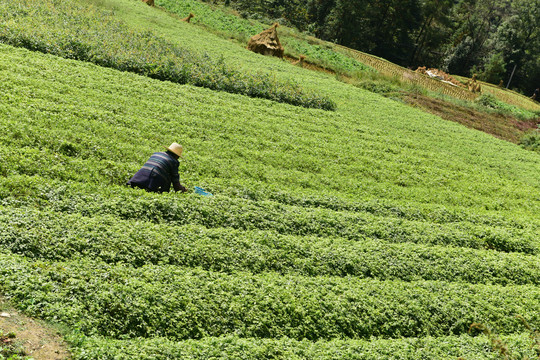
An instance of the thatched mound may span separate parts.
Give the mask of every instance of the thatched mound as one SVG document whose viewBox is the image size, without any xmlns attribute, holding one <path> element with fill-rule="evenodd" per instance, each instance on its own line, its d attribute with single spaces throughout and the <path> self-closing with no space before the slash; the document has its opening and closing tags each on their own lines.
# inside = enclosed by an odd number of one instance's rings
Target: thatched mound
<svg viewBox="0 0 540 360">
<path fill-rule="evenodd" d="M 276 22 L 272 27 L 250 38 L 247 48 L 252 51 L 263 55 L 267 55 L 276 56 L 282 58 L 284 53 L 284 49 L 279 40 L 276 28 L 279 26 Z"/>
<path fill-rule="evenodd" d="M 154 1 L 155 0 L 141 0 L 144 2 L 148 5 L 153 7 L 155 6 Z"/>
</svg>

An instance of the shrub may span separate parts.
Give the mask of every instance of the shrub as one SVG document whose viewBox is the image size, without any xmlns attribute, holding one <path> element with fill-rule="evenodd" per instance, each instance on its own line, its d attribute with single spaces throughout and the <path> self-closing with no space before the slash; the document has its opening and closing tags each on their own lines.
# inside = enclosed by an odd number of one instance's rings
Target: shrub
<svg viewBox="0 0 540 360">
<path fill-rule="evenodd" d="M 526 149 L 538 152 L 540 152 L 540 131 L 536 130 L 537 131 L 532 131 L 526 134 L 521 138 L 520 143 L 521 146 Z"/>
</svg>

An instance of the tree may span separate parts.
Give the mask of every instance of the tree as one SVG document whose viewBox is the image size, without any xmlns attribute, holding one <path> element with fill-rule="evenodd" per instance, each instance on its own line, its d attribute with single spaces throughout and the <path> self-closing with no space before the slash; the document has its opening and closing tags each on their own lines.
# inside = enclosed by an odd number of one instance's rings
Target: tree
<svg viewBox="0 0 540 360">
<path fill-rule="evenodd" d="M 509 0 L 461 0 L 454 8 L 454 12 L 452 16 L 454 24 L 454 34 L 448 46 L 443 65 L 444 69 L 449 72 L 462 75 L 469 75 L 469 70 L 474 66 L 481 66 L 488 53 L 488 50 L 485 45 L 490 36 L 497 31 L 497 29 L 503 20 L 509 6 Z"/>
<path fill-rule="evenodd" d="M 514 0 L 512 3 L 511 14 L 499 28 L 494 39 L 494 49 L 502 53 L 508 65 L 507 71 L 512 71 L 515 66 L 516 69 L 513 82 L 517 88 L 523 91 L 536 88 L 540 85 L 540 80 L 538 76 L 540 69 L 538 65 L 540 53 L 540 0 Z M 505 75 L 509 76 L 509 72 Z"/>
<path fill-rule="evenodd" d="M 428 64 L 438 67 L 441 55 L 441 47 L 443 47 L 451 34 L 450 27 L 451 23 L 450 18 L 451 11 L 454 4 L 454 0 L 426 0 L 421 3 L 421 24 L 418 30 L 413 34 L 414 38 L 414 47 L 408 60 L 408 65 L 414 67 L 422 66 Z"/>
<path fill-rule="evenodd" d="M 326 1 L 314 0 L 309 8 L 310 17 L 318 20 L 316 34 L 324 39 L 336 42 L 343 45 L 378 55 L 399 63 L 405 62 L 413 48 L 412 34 L 421 25 L 421 14 L 419 0 L 337 0 L 333 3 Z M 324 20 L 322 14 L 323 9 L 330 10 Z"/>
</svg>

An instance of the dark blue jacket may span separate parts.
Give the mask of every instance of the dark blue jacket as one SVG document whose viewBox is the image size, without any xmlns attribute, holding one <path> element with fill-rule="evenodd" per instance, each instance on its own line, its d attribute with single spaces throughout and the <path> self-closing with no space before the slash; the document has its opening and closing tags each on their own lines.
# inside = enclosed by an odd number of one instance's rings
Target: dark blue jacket
<svg viewBox="0 0 540 360">
<path fill-rule="evenodd" d="M 179 176 L 178 172 L 179 162 L 168 152 L 155 152 L 150 158 L 136 174 L 128 181 L 128 185 L 141 188 L 153 192 L 161 192 L 170 191 L 171 183 L 179 183 Z"/>
</svg>

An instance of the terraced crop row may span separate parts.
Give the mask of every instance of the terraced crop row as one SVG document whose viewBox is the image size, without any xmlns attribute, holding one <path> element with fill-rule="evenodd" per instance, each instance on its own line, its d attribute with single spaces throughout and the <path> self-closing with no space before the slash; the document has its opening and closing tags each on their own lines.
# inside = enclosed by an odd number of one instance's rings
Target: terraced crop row
<svg viewBox="0 0 540 360">
<path fill-rule="evenodd" d="M 366 238 L 378 239 L 394 243 L 410 243 L 447 245 L 480 249 L 488 248 L 507 252 L 538 253 L 538 231 L 534 226 L 521 229 L 478 225 L 468 222 L 439 224 L 398 218 L 376 216 L 369 213 L 341 211 L 337 211 L 321 208 L 308 208 L 285 205 L 270 201 L 253 201 L 219 196 L 211 199 L 201 198 L 195 195 L 180 198 L 175 196 L 165 197 L 142 196 L 145 192 L 117 187 L 115 199 L 110 199 L 107 194 L 91 193 L 88 187 L 75 184 L 69 188 L 39 187 L 34 189 L 26 188 L 33 195 L 27 200 L 9 195 L 9 187 L 0 188 L 0 204 L 7 206 L 30 205 L 59 212 L 81 214 L 85 216 L 112 215 L 122 219 L 143 220 L 158 223 L 169 222 L 177 225 L 196 224 L 214 228 L 226 227 L 241 230 L 271 230 L 280 234 L 304 236 L 308 235 L 322 237 L 339 237 L 355 241 L 362 241 Z M 120 191 L 126 196 L 118 196 Z"/>
<path fill-rule="evenodd" d="M 367 238 L 357 241 L 350 241 L 343 238 L 281 235 L 273 231 L 241 231 L 223 228 L 208 229 L 202 226 L 157 224 L 137 220 L 121 221 L 110 215 L 87 217 L 75 214 L 69 215 L 27 208 L 9 209 L 2 208 L 0 218 L 0 249 L 35 259 L 62 261 L 86 257 L 110 263 L 125 263 L 137 267 L 148 265 L 171 265 L 189 267 L 200 267 L 207 270 L 231 273 L 242 271 L 257 273 L 273 271 L 285 274 L 297 274 L 307 276 L 353 276 L 357 278 L 374 278 L 382 280 L 440 280 L 450 282 L 489 283 L 493 284 L 540 285 L 540 263 L 537 256 L 529 256 L 513 253 L 507 254 L 495 252 L 412 244 L 393 244 Z"/>
<path fill-rule="evenodd" d="M 377 359 L 402 360 L 434 359 L 443 360 L 455 360 L 459 358 L 467 360 L 489 360 L 501 359 L 498 353 L 490 351 L 491 341 L 487 336 L 461 336 L 429 337 L 388 340 L 384 339 L 360 340 L 337 340 L 310 342 L 305 340 L 301 341 L 287 338 L 275 339 L 240 338 L 231 336 L 174 342 L 165 338 L 126 340 L 112 340 L 98 337 L 77 339 L 80 341 L 84 340 L 84 344 L 77 354 L 77 359 L 85 360 L 106 359 L 126 359 L 135 358 L 143 360 L 163 360 L 173 358 L 206 359 L 244 359 L 248 360 L 263 359 L 317 359 L 340 360 L 344 359 L 367 360 Z M 527 333 L 522 335 L 502 336 L 501 339 L 515 357 L 532 359 L 537 355 Z"/>
<path fill-rule="evenodd" d="M 241 337 L 311 339 L 349 338 L 353 339 L 437 336 L 465 333 L 474 321 L 489 324 L 503 335 L 521 332 L 521 322 L 512 315 L 519 314 L 535 325 L 540 321 L 540 289 L 536 286 L 500 286 L 424 281 L 405 282 L 397 281 L 361 280 L 351 277 L 308 277 L 270 273 L 256 275 L 240 272 L 231 275 L 175 266 L 145 266 L 135 269 L 128 265 L 109 265 L 89 260 L 77 260 L 59 263 L 29 262 L 13 255 L 0 255 L 0 275 L 3 279 L 0 290 L 12 298 L 24 310 L 41 317 L 55 319 L 71 326 L 76 326 L 85 334 L 121 338 L 165 336 L 174 340 L 195 339 L 210 336 L 235 335 Z"/>
</svg>

